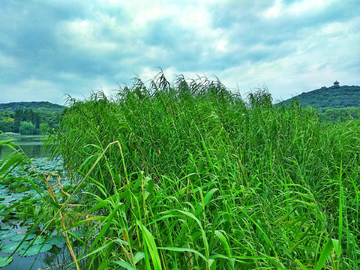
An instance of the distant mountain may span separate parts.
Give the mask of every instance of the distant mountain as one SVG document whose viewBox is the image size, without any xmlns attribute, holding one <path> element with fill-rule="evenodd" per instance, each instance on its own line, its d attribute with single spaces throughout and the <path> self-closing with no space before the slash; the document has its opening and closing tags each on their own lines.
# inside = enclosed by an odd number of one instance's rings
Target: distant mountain
<svg viewBox="0 0 360 270">
<path fill-rule="evenodd" d="M 4 103 L 0 103 L 0 112 L 8 111 L 10 112 L 14 112 L 17 110 L 24 110 L 26 109 L 35 111 L 40 112 L 61 112 L 67 107 L 56 104 L 54 104 L 46 101 L 43 101 L 39 102 L 16 102 Z"/>
<path fill-rule="evenodd" d="M 287 104 L 291 103 L 294 99 L 298 99 L 299 102 L 302 107 L 314 107 L 319 113 L 321 121 L 329 121 L 333 122 L 342 121 L 353 118 L 360 118 L 360 86 L 349 86 L 345 85 L 341 87 L 337 81 L 336 81 L 333 86 L 328 88 L 324 87 L 309 92 L 303 93 L 290 99 L 275 104 L 276 107 L 282 104 Z"/>
<path fill-rule="evenodd" d="M 66 107 L 61 105 L 55 104 L 45 101 L 39 102 L 20 102 L 0 103 L 0 131 L 5 132 L 20 133 L 23 135 L 27 135 L 40 134 L 45 131 L 46 127 L 58 128 L 59 120 L 62 113 Z"/>
<path fill-rule="evenodd" d="M 340 86 L 334 83 L 334 86 L 328 88 L 324 87 L 309 92 L 303 93 L 290 99 L 277 103 L 277 105 L 290 103 L 294 99 L 298 99 L 301 106 L 306 107 L 310 106 L 316 108 L 320 111 L 323 111 L 327 109 L 341 108 L 350 107 L 360 107 L 360 86 L 346 86 L 348 85 Z"/>
</svg>

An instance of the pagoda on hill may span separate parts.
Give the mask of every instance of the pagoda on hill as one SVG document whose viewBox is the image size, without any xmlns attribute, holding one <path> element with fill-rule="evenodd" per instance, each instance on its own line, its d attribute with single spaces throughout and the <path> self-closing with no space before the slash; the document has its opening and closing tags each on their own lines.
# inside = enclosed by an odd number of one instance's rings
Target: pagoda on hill
<svg viewBox="0 0 360 270">
<path fill-rule="evenodd" d="M 333 87 L 338 88 L 340 88 L 339 82 L 337 80 L 332 84 L 334 84 Z"/>
</svg>

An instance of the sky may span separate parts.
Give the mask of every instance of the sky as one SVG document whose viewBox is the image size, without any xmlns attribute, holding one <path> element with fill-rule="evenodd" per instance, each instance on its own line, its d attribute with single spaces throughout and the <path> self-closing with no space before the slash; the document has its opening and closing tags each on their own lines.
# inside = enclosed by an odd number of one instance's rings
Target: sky
<svg viewBox="0 0 360 270">
<path fill-rule="evenodd" d="M 89 97 L 92 92 L 102 90 L 108 95 L 116 94 L 119 86 L 132 85 L 132 78 L 137 76 L 147 85 L 162 68 L 168 81 L 173 82 L 176 76 L 181 74 L 188 79 L 195 79 L 199 76 L 204 76 L 211 80 L 218 78 L 229 90 L 240 93 L 243 97 L 259 88 L 267 87 L 275 101 L 288 99 L 299 94 L 323 87 L 330 87 L 336 79 L 343 85 L 360 85 L 360 0 L 180 0 L 0 0 L 0 103 L 24 101 L 47 101 L 64 105 L 67 95 L 79 100 Z"/>
</svg>

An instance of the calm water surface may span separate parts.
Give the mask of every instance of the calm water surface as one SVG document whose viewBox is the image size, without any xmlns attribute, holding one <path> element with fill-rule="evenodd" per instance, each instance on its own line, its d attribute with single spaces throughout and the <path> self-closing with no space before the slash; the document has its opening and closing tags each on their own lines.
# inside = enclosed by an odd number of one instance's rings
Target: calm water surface
<svg viewBox="0 0 360 270">
<path fill-rule="evenodd" d="M 29 158 L 39 158 L 50 157 L 50 155 L 49 151 L 46 151 L 43 143 L 46 138 L 46 136 L 39 135 L 21 136 L 17 135 L 19 136 L 13 136 L 9 137 L 3 136 L 0 137 L 0 140 L 7 140 L 10 138 L 16 140 L 21 148 Z M 0 146 L 0 160 L 1 160 L 11 153 L 12 153 L 12 150 L 8 147 L 1 145 Z"/>
<path fill-rule="evenodd" d="M 72 262 L 72 258 L 68 252 L 64 243 L 63 245 L 55 247 L 49 252 L 39 254 L 37 257 L 33 256 L 29 257 L 20 257 L 16 252 L 13 256 L 14 259 L 12 263 L 0 269 L 3 270 L 15 270 L 42 269 L 40 270 L 49 269 L 55 269 L 59 270 L 64 269 L 75 269 L 75 266 L 61 266 L 64 262 L 68 263 Z M 11 138 L 16 140 L 23 151 L 30 158 L 41 159 L 50 157 L 49 151 L 46 151 L 43 143 L 46 138 L 45 136 L 11 136 L 9 137 L 0 135 L 0 140 L 7 140 Z M 11 154 L 13 150 L 6 146 L 0 145 L 0 160 L 4 159 L 7 155 Z M 20 224 L 18 224 L 13 226 L 12 232 L 20 232 L 22 229 Z M 8 224 L 0 223 L 0 232 L 3 231 L 2 227 Z M 2 240 L 3 244 L 10 242 L 8 239 Z M 10 254 L 2 254 L 0 248 L 0 256 L 7 256 Z"/>
</svg>

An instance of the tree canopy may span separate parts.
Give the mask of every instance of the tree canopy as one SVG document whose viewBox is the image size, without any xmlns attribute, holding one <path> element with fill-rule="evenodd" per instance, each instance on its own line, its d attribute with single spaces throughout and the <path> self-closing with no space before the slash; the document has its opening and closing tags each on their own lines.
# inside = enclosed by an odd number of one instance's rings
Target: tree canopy
<svg viewBox="0 0 360 270">
<path fill-rule="evenodd" d="M 44 124 L 54 128 L 58 127 L 59 117 L 66 107 L 55 104 L 48 102 L 11 102 L 13 103 L 0 104 L 0 130 L 3 132 L 12 132 L 30 135 L 31 134 L 40 134 L 42 129 L 44 131 Z M 23 125 L 22 123 L 28 123 Z"/>
</svg>

